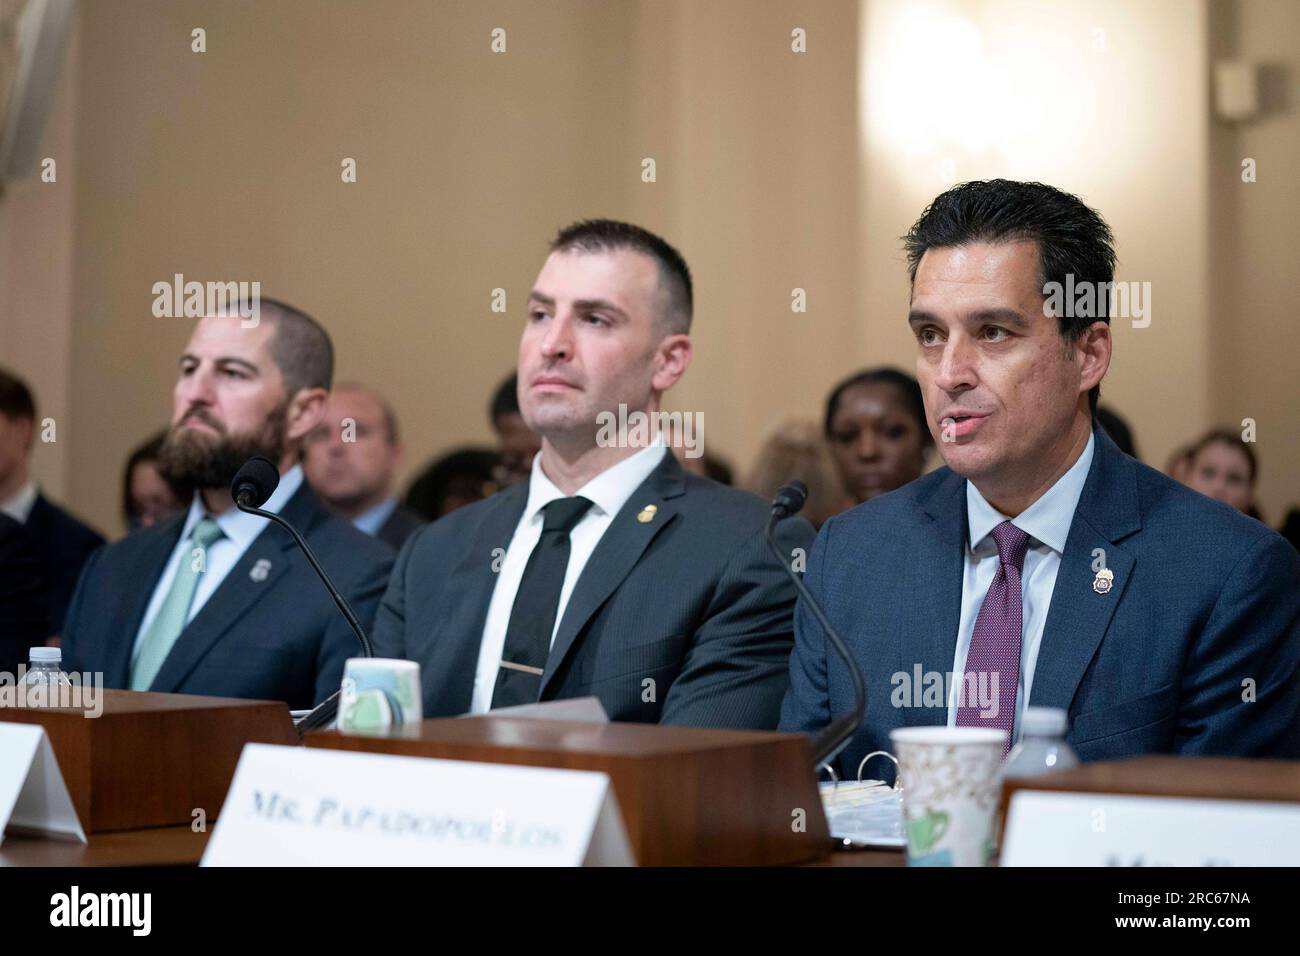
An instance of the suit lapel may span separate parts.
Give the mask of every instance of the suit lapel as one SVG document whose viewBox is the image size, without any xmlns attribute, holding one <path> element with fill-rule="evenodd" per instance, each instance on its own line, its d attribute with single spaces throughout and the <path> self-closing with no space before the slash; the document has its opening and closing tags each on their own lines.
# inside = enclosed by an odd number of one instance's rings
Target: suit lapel
<svg viewBox="0 0 1300 956">
<path fill-rule="evenodd" d="M 661 463 L 627 500 L 601 538 L 574 587 L 555 637 L 541 682 L 540 699 L 544 699 L 549 685 L 588 621 L 629 574 L 653 539 L 677 517 L 678 509 L 674 500 L 685 493 L 685 482 L 682 470 L 674 455 L 668 452 Z M 641 522 L 637 517 L 650 504 L 656 509 L 650 522 Z"/>
<path fill-rule="evenodd" d="M 918 662 L 923 672 L 947 673 L 952 670 L 959 628 L 967 531 L 965 479 L 951 471 L 920 506 L 928 519 L 926 545 L 915 553 L 908 569 L 910 584 L 900 593 L 920 596 L 912 611 L 915 629 L 898 636 L 899 672 L 912 675 Z M 904 707 L 903 719 L 906 724 L 942 724 L 946 719 L 946 707 Z"/>
<path fill-rule="evenodd" d="M 176 692 L 215 643 L 223 637 L 263 597 L 273 592 L 279 579 L 288 572 L 296 546 L 291 535 L 264 518 L 266 525 L 251 543 L 198 613 L 182 632 L 164 662 L 150 688 L 154 692 Z M 323 514 L 314 494 L 305 482 L 279 513 L 306 537 Z M 262 562 L 257 575 L 251 573 Z"/>
<path fill-rule="evenodd" d="M 424 672 L 425 699 L 434 703 L 426 717 L 463 714 L 469 711 L 472 702 L 474 681 L 484 628 L 502 557 L 509 546 L 527 501 L 528 485 L 526 481 L 510 487 L 493 498 L 465 556 L 449 575 L 441 591 L 455 601 L 450 620 L 441 624 L 436 613 L 429 623 L 442 629 L 433 644 L 433 652 Z"/>
<path fill-rule="evenodd" d="M 1117 543 L 1141 528 L 1135 466 L 1100 429 L 1095 429 L 1094 461 L 1076 509 L 1056 580 L 1034 674 L 1030 703 L 1036 706 L 1053 706 L 1068 710 L 1084 674 L 1104 636 L 1133 571 L 1135 560 Z M 1102 562 L 1114 575 L 1109 592 L 1099 594 L 1092 585 L 1098 574 L 1093 569 L 1094 561 Z"/>
</svg>

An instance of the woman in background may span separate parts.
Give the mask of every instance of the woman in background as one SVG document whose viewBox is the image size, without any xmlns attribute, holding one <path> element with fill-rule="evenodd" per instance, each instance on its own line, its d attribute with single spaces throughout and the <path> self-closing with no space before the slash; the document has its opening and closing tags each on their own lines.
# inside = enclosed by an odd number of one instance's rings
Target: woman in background
<svg viewBox="0 0 1300 956">
<path fill-rule="evenodd" d="M 1242 439 L 1239 432 L 1229 429 L 1216 429 L 1208 433 L 1190 447 L 1185 483 L 1196 491 L 1229 505 L 1257 519 L 1263 520 L 1254 502 L 1254 492 L 1257 475 L 1257 458 L 1250 444 Z"/>
<path fill-rule="evenodd" d="M 842 381 L 831 393 L 826 403 L 824 430 L 843 488 L 854 502 L 860 503 L 908 483 L 923 474 L 933 441 L 927 423 L 920 387 L 915 378 L 897 369 L 877 368 L 859 372 Z"/>
<path fill-rule="evenodd" d="M 166 432 L 162 430 L 132 451 L 127 462 L 123 477 L 122 510 L 128 533 L 151 526 L 188 508 L 192 495 L 192 490 L 181 488 L 164 479 L 157 466 L 160 451 Z"/>
</svg>

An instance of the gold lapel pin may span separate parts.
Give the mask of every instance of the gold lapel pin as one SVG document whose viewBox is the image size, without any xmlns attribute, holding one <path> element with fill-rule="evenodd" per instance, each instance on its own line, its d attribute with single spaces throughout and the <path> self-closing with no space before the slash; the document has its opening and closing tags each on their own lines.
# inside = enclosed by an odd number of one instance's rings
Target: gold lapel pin
<svg viewBox="0 0 1300 956">
<path fill-rule="evenodd" d="M 657 505 L 649 504 L 644 507 L 638 514 L 636 519 L 641 523 L 648 523 L 653 520 L 657 512 Z"/>
<path fill-rule="evenodd" d="M 1112 589 L 1114 576 L 1113 572 L 1109 569 L 1103 567 L 1097 572 L 1092 585 L 1095 592 L 1099 594 L 1106 594 Z"/>
</svg>

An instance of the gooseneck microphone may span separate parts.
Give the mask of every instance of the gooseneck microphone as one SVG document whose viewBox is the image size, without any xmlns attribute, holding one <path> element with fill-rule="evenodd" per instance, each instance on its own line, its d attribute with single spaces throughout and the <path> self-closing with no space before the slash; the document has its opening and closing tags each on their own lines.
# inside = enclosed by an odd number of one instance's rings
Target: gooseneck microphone
<svg viewBox="0 0 1300 956">
<path fill-rule="evenodd" d="M 350 605 L 334 585 L 303 537 L 290 523 L 277 514 L 263 510 L 259 507 L 266 502 L 274 492 L 280 481 L 279 471 L 271 461 L 262 456 L 254 456 L 245 462 L 232 481 L 231 493 L 238 510 L 265 518 L 285 529 L 293 538 L 322 582 L 356 636 L 363 657 L 374 657 L 373 648 Z M 337 691 L 294 724 L 300 733 L 327 725 L 335 716 L 341 691 Z"/>
<path fill-rule="evenodd" d="M 839 634 L 827 618 L 820 604 L 806 587 L 801 578 L 791 567 L 787 556 L 783 555 L 774 538 L 775 528 L 780 521 L 798 513 L 806 502 L 808 489 L 801 481 L 795 480 L 783 485 L 772 501 L 771 514 L 766 530 L 766 540 L 774 556 L 793 582 L 799 595 L 817 620 L 836 651 L 846 665 L 854 690 L 855 709 L 834 719 L 813 739 L 814 767 L 818 768 L 831 761 L 843 750 L 864 720 L 866 701 L 866 690 L 862 673 Z"/>
</svg>

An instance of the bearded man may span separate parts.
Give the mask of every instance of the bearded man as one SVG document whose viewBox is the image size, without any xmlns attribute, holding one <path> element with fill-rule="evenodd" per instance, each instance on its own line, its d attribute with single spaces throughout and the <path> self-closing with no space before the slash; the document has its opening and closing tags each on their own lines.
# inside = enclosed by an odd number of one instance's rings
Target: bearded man
<svg viewBox="0 0 1300 956">
<path fill-rule="evenodd" d="M 298 528 L 365 628 L 370 628 L 394 558 L 390 548 L 327 512 L 304 480 L 298 458 L 303 439 L 321 420 L 332 378 L 333 352 L 328 334 L 312 317 L 284 303 L 262 298 L 258 322 L 250 326 L 236 314 L 201 318 L 180 360 L 170 427 L 158 466 L 166 477 L 197 489 L 187 513 L 144 530 L 95 553 L 82 573 L 67 616 L 63 644 L 66 668 L 103 673 L 105 687 L 285 701 L 292 708 L 308 708 L 338 690 L 345 660 L 357 652 L 356 638 L 289 534 L 266 519 L 237 510 L 230 494 L 230 483 L 247 458 L 262 454 L 277 465 L 283 477 L 264 506 Z"/>
</svg>

